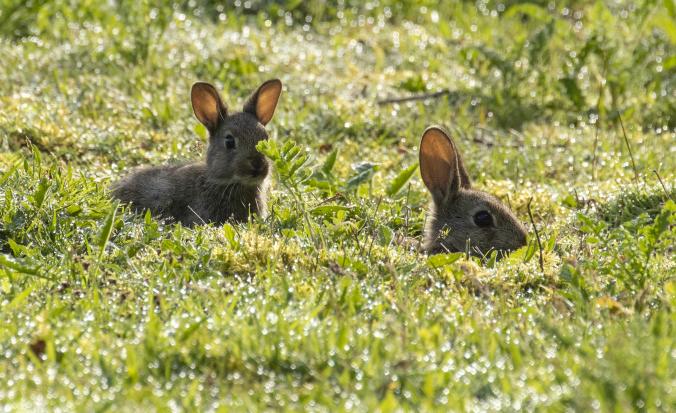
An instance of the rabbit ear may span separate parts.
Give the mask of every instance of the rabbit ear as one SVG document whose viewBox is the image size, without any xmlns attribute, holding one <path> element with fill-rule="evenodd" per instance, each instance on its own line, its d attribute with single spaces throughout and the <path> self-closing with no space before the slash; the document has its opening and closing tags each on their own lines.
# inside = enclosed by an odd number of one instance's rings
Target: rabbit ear
<svg viewBox="0 0 676 413">
<path fill-rule="evenodd" d="M 469 180 L 459 155 L 452 140 L 443 130 L 438 127 L 429 127 L 423 134 L 421 141 L 419 156 L 421 174 L 423 181 L 434 197 L 435 201 L 439 202 L 455 195 L 461 187 L 469 188 Z"/>
<path fill-rule="evenodd" d="M 207 127 L 210 132 L 215 131 L 220 123 L 227 115 L 227 108 L 223 103 L 218 92 L 213 85 L 205 82 L 197 82 L 192 86 L 191 93 L 191 100 L 194 113 L 198 120 Z"/>
<path fill-rule="evenodd" d="M 465 168 L 463 159 L 459 151 L 456 150 L 456 153 L 458 165 L 458 170 L 460 178 L 460 186 L 464 189 L 471 189 L 471 182 L 468 174 Z"/>
<path fill-rule="evenodd" d="M 243 111 L 254 115 L 262 125 L 266 125 L 272 118 L 282 90 L 282 82 L 278 79 L 273 79 L 265 82 L 251 95 L 244 105 Z"/>
</svg>

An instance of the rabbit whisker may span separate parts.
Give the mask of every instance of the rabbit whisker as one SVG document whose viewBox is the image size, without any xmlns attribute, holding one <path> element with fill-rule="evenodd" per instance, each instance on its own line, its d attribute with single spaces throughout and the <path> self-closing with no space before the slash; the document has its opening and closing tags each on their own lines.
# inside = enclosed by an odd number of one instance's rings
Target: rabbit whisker
<svg viewBox="0 0 676 413">
<path fill-rule="evenodd" d="M 202 217 L 189 205 L 187 205 L 187 208 L 203 223 L 201 224 L 206 224 L 206 223 Z"/>
<path fill-rule="evenodd" d="M 240 185 L 232 184 L 230 187 L 229 192 L 228 190 L 227 204 L 230 204 L 233 197 L 233 195 L 238 194 L 238 192 L 236 191 L 239 186 Z"/>
<path fill-rule="evenodd" d="M 231 184 L 227 184 L 229 185 L 224 186 L 219 200 L 219 204 L 223 204 L 224 199 L 226 196 L 226 192 L 227 194 L 230 190 L 231 191 L 233 185 Z"/>
</svg>

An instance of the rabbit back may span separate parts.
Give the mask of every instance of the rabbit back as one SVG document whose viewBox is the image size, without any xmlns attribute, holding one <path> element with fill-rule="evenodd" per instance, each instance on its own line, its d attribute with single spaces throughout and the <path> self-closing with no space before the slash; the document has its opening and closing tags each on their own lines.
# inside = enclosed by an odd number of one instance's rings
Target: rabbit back
<svg viewBox="0 0 676 413">
<path fill-rule="evenodd" d="M 240 184 L 224 185 L 208 180 L 207 165 L 199 163 L 184 165 L 140 168 L 114 185 L 112 191 L 114 196 L 124 202 L 130 204 L 135 211 L 140 212 L 148 210 L 154 215 L 172 219 L 188 226 L 210 222 L 221 223 L 230 220 L 241 222 L 246 220 L 251 213 L 265 216 L 267 181 L 258 186 L 238 185 Z"/>
<path fill-rule="evenodd" d="M 161 214 L 165 213 L 171 209 L 174 203 L 176 182 L 172 178 L 173 173 L 182 166 L 177 166 L 143 167 L 137 169 L 113 185 L 112 190 L 112 195 L 125 203 L 129 203 L 135 211 L 140 212 L 150 209 L 153 214 Z"/>
</svg>

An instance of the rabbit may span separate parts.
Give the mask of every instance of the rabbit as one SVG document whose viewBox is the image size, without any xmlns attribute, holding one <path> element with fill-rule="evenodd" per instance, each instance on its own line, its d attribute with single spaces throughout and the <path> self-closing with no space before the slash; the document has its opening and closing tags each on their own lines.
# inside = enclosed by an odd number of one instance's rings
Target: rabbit
<svg viewBox="0 0 676 413">
<path fill-rule="evenodd" d="M 205 162 L 140 168 L 113 185 L 111 194 L 123 202 L 131 204 L 135 212 L 149 210 L 154 214 L 175 220 L 187 226 L 209 223 L 222 223 L 228 220 L 239 222 L 246 221 L 252 213 L 264 217 L 266 213 L 267 178 L 270 170 L 269 160 L 256 149 L 257 142 L 268 138 L 265 126 L 272 118 L 282 90 L 282 82 L 276 78 L 265 82 L 247 99 L 242 112 L 229 113 L 215 87 L 206 82 L 196 82 L 191 88 L 191 100 L 195 117 L 208 129 L 209 139 Z"/>
<path fill-rule="evenodd" d="M 437 126 L 431 126 L 425 130 L 421 139 L 419 157 L 421 176 L 433 199 L 431 211 L 425 228 L 423 250 L 430 254 L 449 252 L 467 252 L 472 255 L 484 257 L 494 250 L 499 251 L 501 257 L 507 252 L 515 250 L 527 244 L 527 231 L 514 214 L 495 197 L 488 193 L 472 189 L 470 180 L 461 155 L 452 139 L 443 129 Z"/>
</svg>

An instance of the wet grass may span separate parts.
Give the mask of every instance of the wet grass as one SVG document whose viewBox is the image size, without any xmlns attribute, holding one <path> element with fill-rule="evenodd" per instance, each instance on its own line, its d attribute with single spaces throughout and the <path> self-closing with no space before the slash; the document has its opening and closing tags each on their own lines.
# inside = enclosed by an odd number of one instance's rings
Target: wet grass
<svg viewBox="0 0 676 413">
<path fill-rule="evenodd" d="M 116 411 L 121 410 L 405 410 L 672 411 L 675 403 L 674 320 L 676 285 L 674 266 L 674 11 L 669 2 L 566 3 L 554 7 L 506 3 L 350 2 L 338 7 L 310 2 L 193 3 L 189 6 L 110 3 L 24 2 L 0 2 L 0 314 L 0 405 L 10 410 Z M 197 79 L 217 83 L 228 105 L 239 104 L 254 86 L 271 77 L 280 77 L 286 86 L 270 128 L 273 140 L 264 148 L 276 165 L 269 217 L 244 224 L 185 228 L 131 212 L 110 199 L 107 186 L 132 166 L 197 159 L 203 154 L 205 132 L 191 114 L 188 88 Z M 530 245 L 501 261 L 468 259 L 463 253 L 427 257 L 417 252 L 429 197 L 416 170 L 417 146 L 423 129 L 434 122 L 451 129 L 477 187 L 493 192 L 527 221 L 529 200 L 542 242 L 543 270 L 532 231 Z"/>
</svg>

